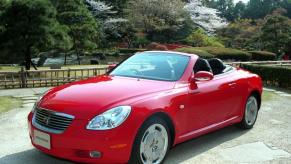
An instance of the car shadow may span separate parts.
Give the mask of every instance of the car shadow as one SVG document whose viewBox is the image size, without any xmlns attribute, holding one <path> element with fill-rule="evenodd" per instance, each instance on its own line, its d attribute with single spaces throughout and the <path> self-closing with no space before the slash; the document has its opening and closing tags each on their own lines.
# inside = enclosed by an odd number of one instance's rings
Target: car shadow
<svg viewBox="0 0 291 164">
<path fill-rule="evenodd" d="M 45 154 L 40 151 L 36 149 L 32 149 L 25 151 L 9 155 L 5 156 L 0 158 L 0 163 L 3 164 L 19 164 L 23 163 L 24 164 L 72 164 L 72 162 L 68 161 L 53 157 L 49 155 Z"/>
<path fill-rule="evenodd" d="M 177 145 L 170 150 L 165 161 L 165 164 L 173 164 L 180 163 L 194 157 L 215 147 L 225 142 L 236 138 L 246 133 L 248 131 L 238 129 L 234 126 L 230 126 L 209 134 L 204 135 L 202 136 L 183 143 Z M 72 162 L 47 155 L 36 149 L 32 149 L 25 151 L 5 156 L 0 158 L 0 164 L 18 164 L 22 163 L 37 164 L 53 164 L 51 163 L 58 164 L 72 164 Z"/>
<path fill-rule="evenodd" d="M 201 136 L 177 145 L 171 149 L 167 155 L 166 159 L 164 163 L 167 164 L 175 164 L 183 162 L 187 160 L 205 152 L 225 142 L 229 141 L 238 137 L 249 131 L 245 130 L 241 130 L 235 126 L 229 126 L 214 132 L 204 135 Z"/>
</svg>

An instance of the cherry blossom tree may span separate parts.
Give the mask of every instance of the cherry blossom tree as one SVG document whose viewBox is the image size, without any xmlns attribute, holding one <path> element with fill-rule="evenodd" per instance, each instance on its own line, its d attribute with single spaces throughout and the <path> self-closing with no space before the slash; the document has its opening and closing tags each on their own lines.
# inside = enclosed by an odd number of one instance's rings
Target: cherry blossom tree
<svg viewBox="0 0 291 164">
<path fill-rule="evenodd" d="M 226 20 L 218 16 L 219 12 L 215 9 L 207 7 L 203 5 L 201 0 L 190 0 L 190 2 L 185 5 L 184 8 L 189 12 L 194 23 L 202 28 L 209 33 L 211 33 L 215 31 L 216 29 L 221 28 L 226 26 L 227 24 Z"/>
<path fill-rule="evenodd" d="M 128 42 L 131 42 L 132 38 L 134 35 L 131 25 L 129 24 L 127 19 L 120 17 L 121 14 L 112 6 L 109 5 L 103 1 L 95 0 L 86 0 L 85 3 L 87 4 L 88 8 L 97 20 L 100 21 L 102 30 L 103 31 L 102 46 L 104 47 L 113 46 L 109 44 L 114 44 L 119 41 L 119 42 L 125 38 L 129 38 L 126 40 L 131 40 Z"/>
<path fill-rule="evenodd" d="M 117 13 L 117 11 L 113 11 L 113 6 L 108 5 L 104 2 L 96 0 L 85 0 L 86 3 L 89 9 L 93 14 L 95 17 L 102 18 L 107 18 L 111 16 L 112 15 Z"/>
</svg>

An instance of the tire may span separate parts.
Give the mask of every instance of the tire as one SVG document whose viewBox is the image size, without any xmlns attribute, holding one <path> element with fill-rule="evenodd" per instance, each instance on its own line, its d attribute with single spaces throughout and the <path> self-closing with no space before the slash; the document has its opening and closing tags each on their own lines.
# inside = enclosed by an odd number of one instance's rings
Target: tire
<svg viewBox="0 0 291 164">
<path fill-rule="evenodd" d="M 171 141 L 171 138 L 169 128 L 167 124 L 164 120 L 159 117 L 154 116 L 149 119 L 143 123 L 143 124 L 139 130 L 134 142 L 134 143 L 129 164 L 138 164 L 151 163 L 156 164 L 163 163 L 164 160 L 169 149 Z"/>
<path fill-rule="evenodd" d="M 258 99 L 255 95 L 251 95 L 247 100 L 246 102 L 244 114 L 243 118 L 240 123 L 237 124 L 238 127 L 242 129 L 249 129 L 253 128 L 253 127 L 256 122 L 256 121 L 258 114 L 259 108 L 258 103 Z"/>
</svg>

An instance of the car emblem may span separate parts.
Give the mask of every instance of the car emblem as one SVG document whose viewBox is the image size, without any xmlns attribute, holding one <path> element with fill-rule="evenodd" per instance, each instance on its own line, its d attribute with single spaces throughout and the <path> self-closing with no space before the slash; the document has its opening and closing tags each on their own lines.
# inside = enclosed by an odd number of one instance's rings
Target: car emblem
<svg viewBox="0 0 291 164">
<path fill-rule="evenodd" d="M 43 122 L 47 125 L 48 125 L 50 120 L 50 116 L 46 116 L 43 118 Z"/>
</svg>

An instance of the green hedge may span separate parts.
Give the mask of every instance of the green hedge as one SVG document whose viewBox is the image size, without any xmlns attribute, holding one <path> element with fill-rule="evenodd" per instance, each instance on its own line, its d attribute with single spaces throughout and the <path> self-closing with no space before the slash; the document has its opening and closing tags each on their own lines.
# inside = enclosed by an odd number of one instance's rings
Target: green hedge
<svg viewBox="0 0 291 164">
<path fill-rule="evenodd" d="M 214 55 L 214 56 L 223 60 L 227 60 L 244 61 L 249 61 L 251 57 L 251 54 L 247 52 L 235 49 L 219 47 L 197 47 L 197 49 L 203 50 Z"/>
<path fill-rule="evenodd" d="M 119 53 L 133 54 L 137 52 L 147 51 L 145 50 L 147 49 L 133 48 L 120 48 L 119 51 Z"/>
<path fill-rule="evenodd" d="M 191 48 L 185 47 L 186 48 L 181 48 L 175 49 L 175 51 L 182 52 L 186 53 L 195 54 L 203 58 L 207 58 L 206 59 L 210 58 L 214 58 L 215 56 L 203 50 L 200 50 L 195 48 Z"/>
<path fill-rule="evenodd" d="M 177 51 L 191 53 L 197 54 L 198 55 L 202 57 L 208 58 L 212 58 L 214 57 L 219 58 L 223 60 L 229 60 L 242 61 L 246 61 L 250 60 L 251 56 L 251 54 L 250 53 L 234 49 L 219 47 L 189 47 L 185 48 L 180 48 L 175 50 Z"/>
<path fill-rule="evenodd" d="M 278 66 L 270 66 L 254 64 L 242 64 L 241 67 L 252 72 L 257 74 L 260 75 L 263 80 L 266 84 L 275 85 L 281 87 L 291 87 L 291 68 L 282 67 Z"/>
<path fill-rule="evenodd" d="M 264 61 L 275 60 L 276 58 L 276 54 L 271 52 L 265 51 L 249 51 L 249 52 L 251 55 L 252 56 L 251 59 L 255 61 Z"/>
</svg>

